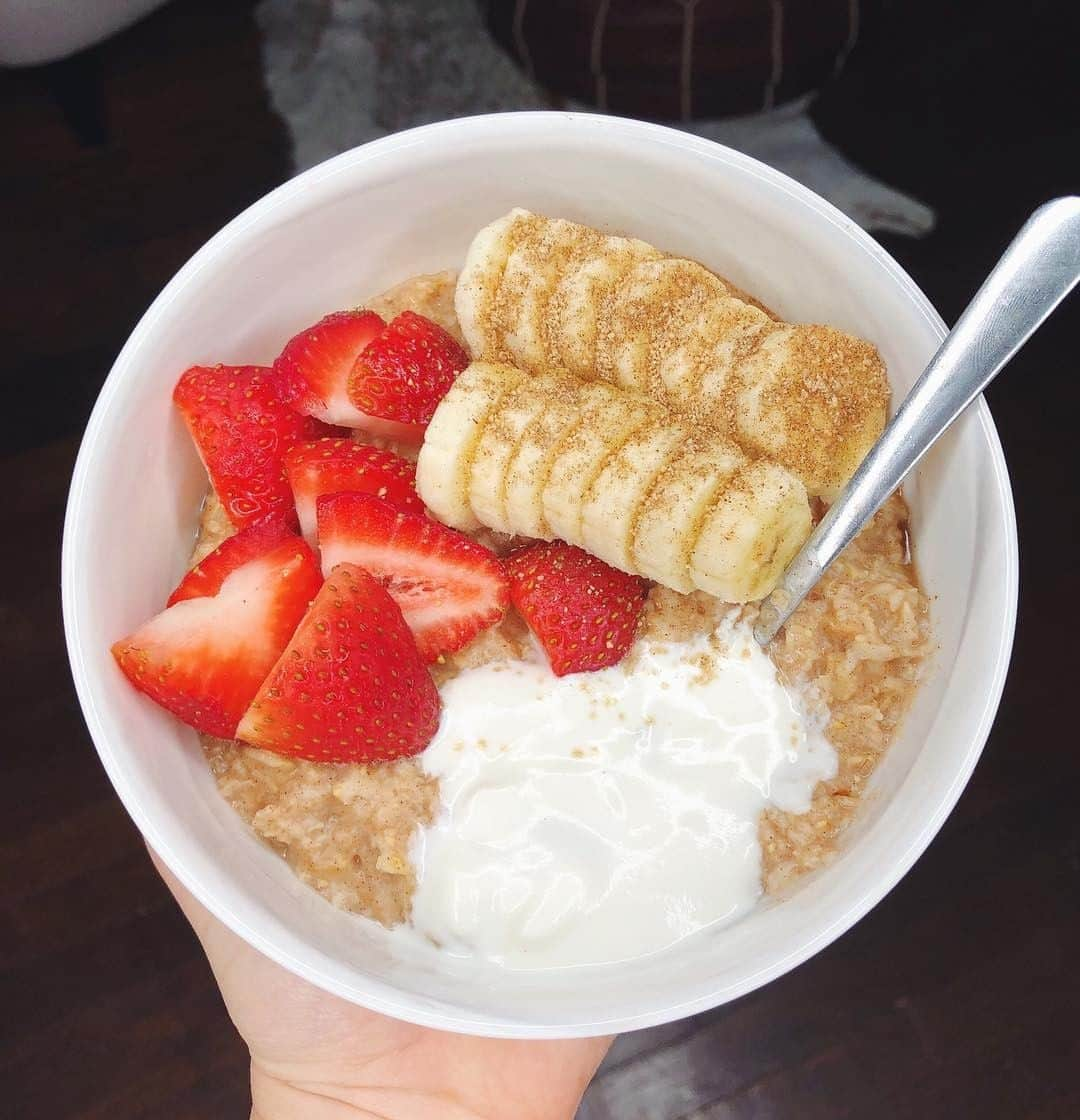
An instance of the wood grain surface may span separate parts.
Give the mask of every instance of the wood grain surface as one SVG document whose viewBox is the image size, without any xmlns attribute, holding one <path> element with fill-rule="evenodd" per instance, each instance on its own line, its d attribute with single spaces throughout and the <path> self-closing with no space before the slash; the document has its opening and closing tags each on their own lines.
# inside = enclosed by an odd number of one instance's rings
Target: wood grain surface
<svg viewBox="0 0 1080 1120">
<path fill-rule="evenodd" d="M 140 313 L 181 263 L 229 217 L 288 175 L 287 142 L 263 92 L 249 0 L 187 0 L 173 4 L 90 55 L 45 69 L 0 73 L 1 214 L 0 293 L 6 539 L 0 560 L 0 697 L 7 724 L 0 801 L 0 1112 L 26 1120 L 242 1117 L 248 1109 L 246 1061 L 197 944 L 157 879 L 91 748 L 71 687 L 62 640 L 58 583 L 61 518 L 80 429 L 107 368 Z M 1075 573 L 1079 317 L 1075 297 L 991 391 L 991 404 L 1013 473 L 1022 542 L 1022 598 L 1014 664 L 996 727 L 969 788 L 929 851 L 879 907 L 826 951 L 767 988 L 707 1015 L 619 1040 L 582 1105 L 580 1120 L 722 1120 L 767 1117 L 1060 1117 L 1080 1116 L 1080 836 Z M 991 12 L 978 35 L 958 20 L 938 30 L 964 51 L 954 56 L 916 20 L 898 23 L 876 56 L 872 40 L 818 107 L 818 121 L 856 161 L 937 207 L 939 230 L 923 242 L 886 241 L 949 319 L 955 316 L 1030 208 L 1080 183 L 1075 102 L 1069 96 L 1064 6 L 1035 1 L 1022 30 L 1003 40 L 1005 23 Z"/>
</svg>

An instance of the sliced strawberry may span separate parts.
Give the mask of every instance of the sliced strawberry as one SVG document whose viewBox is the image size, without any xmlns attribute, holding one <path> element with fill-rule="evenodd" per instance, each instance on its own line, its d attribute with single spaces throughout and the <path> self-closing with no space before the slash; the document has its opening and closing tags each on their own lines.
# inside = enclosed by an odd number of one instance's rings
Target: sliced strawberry
<svg viewBox="0 0 1080 1120">
<path fill-rule="evenodd" d="M 619 662 L 631 646 L 648 586 L 642 578 L 621 572 L 583 550 L 560 541 L 535 543 L 510 555 L 506 562 L 510 583 L 511 600 L 544 647 L 556 676 L 605 668 Z"/>
<path fill-rule="evenodd" d="M 113 655 L 134 686 L 189 725 L 215 736 L 234 737 L 238 722 L 289 641 L 321 583 L 317 561 L 309 547 L 293 533 L 277 537 L 263 525 L 257 525 L 229 539 L 184 581 L 170 599 L 171 606 L 112 647 Z M 206 594 L 197 593 L 200 582 Z"/>
<path fill-rule="evenodd" d="M 501 561 L 491 551 L 467 537 L 422 515 L 402 512 L 378 498 L 359 494 L 338 494 L 321 498 L 317 503 L 318 536 L 324 572 L 330 572 L 342 561 L 359 565 L 385 585 L 401 609 L 423 657 L 429 661 L 459 649 L 502 617 L 508 605 L 508 585 Z"/>
<path fill-rule="evenodd" d="M 275 518 L 246 527 L 227 539 L 194 567 L 189 570 L 167 601 L 167 608 L 186 599 L 209 597 L 216 595 L 225 579 L 234 571 L 263 556 L 283 542 L 297 542 L 296 534 L 283 518 Z"/>
<path fill-rule="evenodd" d="M 397 315 L 370 343 L 357 359 L 348 381 L 348 397 L 353 404 L 367 414 L 405 423 L 426 425 L 456 377 L 468 364 L 468 355 L 456 340 L 438 324 L 410 310 Z"/>
<path fill-rule="evenodd" d="M 414 444 L 421 443 L 423 436 L 422 428 L 412 424 L 401 424 L 364 413 L 351 403 L 347 390 L 348 377 L 359 355 L 386 325 L 380 316 L 368 310 L 350 310 L 333 313 L 293 337 L 286 345 L 274 364 L 274 370 L 281 383 L 283 397 L 297 411 L 335 425 L 364 430 L 373 434 Z"/>
<path fill-rule="evenodd" d="M 415 491 L 415 464 L 387 450 L 357 443 L 350 439 L 328 439 L 295 445 L 285 457 L 285 471 L 293 492 L 302 533 L 312 546 L 316 546 L 316 500 L 323 495 L 345 492 L 369 493 L 382 498 L 398 508 L 423 513 L 425 508 Z"/>
<path fill-rule="evenodd" d="M 322 762 L 378 762 L 415 754 L 428 744 L 438 728 L 440 708 L 438 691 L 417 650 L 401 612 L 386 590 L 370 575 L 354 565 L 342 564 L 331 573 L 286 649 L 240 722 L 238 736 L 248 743 L 287 755 Z"/>
<path fill-rule="evenodd" d="M 184 418 L 212 482 L 233 524 L 240 528 L 265 518 L 292 513 L 292 494 L 283 472 L 283 454 L 295 443 L 327 434 L 330 430 L 314 419 L 300 416 L 283 402 L 276 379 L 269 368 L 250 366 L 237 367 L 190 367 L 179 379 L 172 397 Z"/>
</svg>

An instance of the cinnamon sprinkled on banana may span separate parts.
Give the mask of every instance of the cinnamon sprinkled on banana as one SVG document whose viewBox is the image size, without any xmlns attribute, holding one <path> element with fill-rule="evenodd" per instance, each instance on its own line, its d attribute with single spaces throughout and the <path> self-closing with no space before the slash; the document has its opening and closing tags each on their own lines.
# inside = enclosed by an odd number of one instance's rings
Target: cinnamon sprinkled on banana
<svg viewBox="0 0 1080 1120">
<path fill-rule="evenodd" d="M 417 490 L 435 517 L 457 528 L 471 529 L 481 522 L 506 533 L 572 542 L 620 569 L 644 576 L 679 591 L 703 590 L 730 602 L 754 601 L 768 593 L 811 529 L 811 514 L 804 486 L 790 471 L 765 459 L 752 460 L 735 444 L 692 423 L 645 394 L 560 373 L 526 373 L 506 365 L 474 361 L 460 376 L 435 411 L 417 462 Z"/>
<path fill-rule="evenodd" d="M 693 261 L 670 257 L 641 241 L 608 236 L 582 225 L 516 210 L 481 230 L 471 246 L 456 291 L 456 311 L 474 358 L 514 365 L 533 374 L 554 368 L 649 395 L 687 416 L 695 428 L 703 424 L 720 432 L 751 454 L 768 458 L 795 472 L 812 495 L 832 500 L 883 429 L 888 407 L 888 386 L 882 361 L 873 345 L 830 326 L 780 324 L 724 281 Z"/>
</svg>

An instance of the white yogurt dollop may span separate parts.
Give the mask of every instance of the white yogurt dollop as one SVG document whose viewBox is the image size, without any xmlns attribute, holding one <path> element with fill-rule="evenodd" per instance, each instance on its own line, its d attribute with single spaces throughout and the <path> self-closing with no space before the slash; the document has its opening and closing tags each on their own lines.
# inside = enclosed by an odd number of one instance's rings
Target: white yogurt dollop
<svg viewBox="0 0 1080 1120">
<path fill-rule="evenodd" d="M 633 958 L 661 950 L 703 927 L 737 919 L 761 894 L 758 816 L 770 804 L 796 813 L 807 810 L 815 783 L 836 773 L 836 755 L 822 735 L 809 726 L 746 626 L 728 623 L 710 637 L 686 643 L 642 642 L 631 661 L 600 672 L 556 678 L 544 662 L 503 662 L 464 672 L 443 688 L 444 714 L 438 734 L 420 759 L 426 771 L 439 777 L 443 809 L 438 821 L 420 833 L 414 853 L 420 879 L 413 903 L 413 926 L 450 952 L 488 957 L 516 969 L 592 964 Z"/>
</svg>

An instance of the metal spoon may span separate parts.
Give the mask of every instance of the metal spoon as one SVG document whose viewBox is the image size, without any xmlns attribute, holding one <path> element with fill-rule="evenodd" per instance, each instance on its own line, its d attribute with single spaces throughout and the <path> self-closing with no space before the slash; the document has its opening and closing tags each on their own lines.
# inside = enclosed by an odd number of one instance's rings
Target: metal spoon
<svg viewBox="0 0 1080 1120">
<path fill-rule="evenodd" d="M 786 570 L 773 592 L 762 602 L 754 633 L 759 644 L 767 645 L 834 560 L 928 450 L 1013 357 L 1080 279 L 1080 196 L 1049 201 L 1034 212 L 1002 256 L 842 492 Z"/>
</svg>

